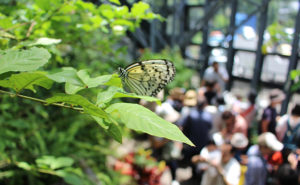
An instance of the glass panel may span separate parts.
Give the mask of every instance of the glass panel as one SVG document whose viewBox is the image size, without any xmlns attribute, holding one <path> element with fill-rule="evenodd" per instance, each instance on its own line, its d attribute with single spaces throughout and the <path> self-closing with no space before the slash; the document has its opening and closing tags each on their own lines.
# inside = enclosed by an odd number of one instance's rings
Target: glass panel
<svg viewBox="0 0 300 185">
<path fill-rule="evenodd" d="M 237 51 L 234 58 L 233 70 L 232 72 L 233 76 L 241 77 L 245 78 L 252 79 L 253 75 L 253 72 L 255 64 L 255 53 L 242 51 Z"/>
<path fill-rule="evenodd" d="M 200 5 L 205 3 L 205 0 L 187 0 L 187 4 L 190 5 Z"/>
<path fill-rule="evenodd" d="M 195 26 L 199 20 L 203 17 L 204 13 L 204 9 L 200 7 L 192 7 L 194 8 L 190 8 L 188 14 L 189 12 L 189 27 L 190 29 L 195 27 Z"/>
<path fill-rule="evenodd" d="M 185 54 L 187 57 L 188 58 L 195 59 L 195 60 L 199 59 L 200 55 L 200 46 L 198 45 L 189 45 L 191 46 L 187 46 L 185 50 Z"/>
<path fill-rule="evenodd" d="M 286 80 L 287 72 L 289 63 L 289 59 L 285 57 L 281 57 L 276 55 L 269 55 L 265 57 L 264 60 L 262 71 L 261 78 L 262 81 L 271 82 L 275 82 L 284 83 Z"/>
</svg>

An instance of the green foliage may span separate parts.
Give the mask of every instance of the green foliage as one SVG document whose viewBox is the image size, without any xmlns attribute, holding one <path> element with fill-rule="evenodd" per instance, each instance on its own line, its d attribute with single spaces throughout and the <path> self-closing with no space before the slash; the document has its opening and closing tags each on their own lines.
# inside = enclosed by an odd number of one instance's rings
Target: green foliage
<svg viewBox="0 0 300 185">
<path fill-rule="evenodd" d="M 0 54 L 0 64 L 1 62 L 0 74 L 7 72 L 14 71 L 30 71 L 35 70 L 47 63 L 50 57 L 49 53 L 46 49 L 33 47 L 28 50 L 23 50 L 25 51 L 19 50 L 10 50 L 2 51 Z"/>
<path fill-rule="evenodd" d="M 0 125 L 1 129 L 0 136 L 0 184 L 81 184 L 119 184 L 120 175 L 107 167 L 106 162 L 107 155 L 112 153 L 111 144 L 113 139 L 121 143 L 127 128 L 192 144 L 174 125 L 163 120 L 139 105 L 133 104 L 120 103 L 122 97 L 143 99 L 158 102 L 157 98 L 139 96 L 126 92 L 122 89 L 121 81 L 117 74 L 113 74 L 117 67 L 129 59 L 126 46 L 120 42 L 125 36 L 126 31 L 132 31 L 139 26 L 141 20 L 149 20 L 160 17 L 151 11 L 148 4 L 141 2 L 135 3 L 131 9 L 125 6 L 121 6 L 118 0 L 111 0 L 112 4 L 104 3 L 99 6 L 80 0 L 55 0 L 51 1 L 43 0 L 29 1 L 7 1 L 0 4 L 0 114 Z M 124 119 L 124 112 L 131 115 L 131 119 Z M 167 130 L 164 136 L 162 128 Z M 115 114 L 119 112 L 120 118 Z"/>
<path fill-rule="evenodd" d="M 292 81 L 293 79 L 294 83 L 291 88 L 291 91 L 296 91 L 300 89 L 300 83 L 299 79 L 300 75 L 300 70 L 292 70 L 290 73 L 290 77 Z"/>
<path fill-rule="evenodd" d="M 139 131 L 146 132 L 146 133 L 160 137 L 164 137 L 173 140 L 184 142 L 190 145 L 193 145 L 183 134 L 175 124 L 171 124 L 160 117 L 156 116 L 153 112 L 140 105 L 133 104 L 127 103 L 116 103 L 109 106 L 106 110 L 107 112 L 112 114 L 115 119 L 118 119 L 126 125 L 126 127 Z"/>
<path fill-rule="evenodd" d="M 278 22 L 274 22 L 274 23 L 268 26 L 267 30 L 270 35 L 270 39 L 266 41 L 265 42 L 262 47 L 262 51 L 265 55 L 267 53 L 279 44 L 284 43 L 291 43 L 291 39 L 289 35 L 284 31 L 284 27 L 279 23 Z"/>
</svg>

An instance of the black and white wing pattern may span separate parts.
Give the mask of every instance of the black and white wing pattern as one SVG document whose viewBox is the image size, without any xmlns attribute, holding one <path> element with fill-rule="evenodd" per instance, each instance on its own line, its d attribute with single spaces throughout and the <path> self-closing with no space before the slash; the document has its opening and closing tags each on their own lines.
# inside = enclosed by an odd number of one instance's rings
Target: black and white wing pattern
<svg viewBox="0 0 300 185">
<path fill-rule="evenodd" d="M 135 63 L 128 66 L 124 69 L 123 68 L 119 68 L 121 78 L 124 86 L 132 92 L 138 94 L 138 95 L 155 96 L 170 82 L 174 79 L 176 72 L 173 63 L 167 60 L 161 59 L 156 59 L 154 60 L 148 60 Z"/>
</svg>

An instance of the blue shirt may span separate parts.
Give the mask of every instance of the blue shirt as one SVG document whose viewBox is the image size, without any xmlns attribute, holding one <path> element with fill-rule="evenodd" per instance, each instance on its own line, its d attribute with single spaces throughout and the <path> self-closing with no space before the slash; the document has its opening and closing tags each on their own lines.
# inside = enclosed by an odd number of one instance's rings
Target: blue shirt
<svg viewBox="0 0 300 185">
<path fill-rule="evenodd" d="M 260 153 L 258 145 L 254 145 L 250 147 L 247 153 L 248 157 L 247 171 L 245 177 L 245 185 L 264 185 L 266 184 L 267 174 L 267 162 Z"/>
<path fill-rule="evenodd" d="M 181 118 L 179 125 L 183 126 L 183 132 L 196 146 L 196 148 L 201 149 L 208 143 L 209 137 L 209 132 L 212 127 L 212 118 L 211 114 L 205 111 L 197 109 L 198 108 L 192 108 L 187 116 L 182 119 Z"/>
</svg>

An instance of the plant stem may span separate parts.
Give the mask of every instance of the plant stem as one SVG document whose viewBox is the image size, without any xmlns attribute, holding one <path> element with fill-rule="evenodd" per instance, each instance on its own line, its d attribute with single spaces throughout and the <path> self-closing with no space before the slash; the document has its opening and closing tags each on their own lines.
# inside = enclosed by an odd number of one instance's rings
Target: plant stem
<svg viewBox="0 0 300 185">
<path fill-rule="evenodd" d="M 81 112 L 83 111 L 83 108 L 75 107 L 74 107 L 70 105 L 66 105 L 62 103 L 49 103 L 46 101 L 45 100 L 32 97 L 19 94 L 6 91 L 0 90 L 0 93 L 7 94 L 9 94 L 11 96 L 16 96 L 21 98 L 28 99 L 34 101 L 39 102 L 43 104 L 47 104 L 61 107 L 67 108 Z"/>
</svg>

